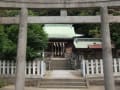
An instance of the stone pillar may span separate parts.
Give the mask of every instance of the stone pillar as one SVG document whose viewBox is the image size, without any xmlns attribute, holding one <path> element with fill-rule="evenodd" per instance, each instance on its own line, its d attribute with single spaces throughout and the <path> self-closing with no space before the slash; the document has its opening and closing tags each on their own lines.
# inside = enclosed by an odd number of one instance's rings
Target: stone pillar
<svg viewBox="0 0 120 90">
<path fill-rule="evenodd" d="M 102 41 L 103 55 L 103 63 L 104 67 L 103 65 L 104 69 L 104 76 L 105 90 L 115 90 L 114 80 L 113 73 L 113 69 L 112 64 L 113 66 L 112 61 L 112 54 L 111 47 L 112 49 L 110 35 L 109 23 L 108 8 L 106 6 L 102 6 L 104 7 L 101 7 L 101 25 L 102 37 Z"/>
<path fill-rule="evenodd" d="M 60 16 L 67 16 L 67 10 L 65 9 L 61 9 L 60 14 Z M 61 51 L 62 49 L 61 53 L 62 51 L 62 56 L 66 56 L 64 55 L 65 53 L 64 54 L 65 46 L 64 41 L 62 44 L 62 48 Z"/>
<path fill-rule="evenodd" d="M 60 15 L 63 16 L 67 16 L 67 10 L 63 9 L 60 11 Z"/>
<path fill-rule="evenodd" d="M 20 20 L 19 31 L 18 40 L 17 55 L 17 62 L 16 69 L 17 67 L 16 72 L 16 77 L 15 90 L 24 90 L 25 78 L 25 73 L 26 59 L 26 53 L 27 39 L 27 17 L 28 13 L 27 8 L 23 7 L 22 9 L 21 7 Z"/>
</svg>

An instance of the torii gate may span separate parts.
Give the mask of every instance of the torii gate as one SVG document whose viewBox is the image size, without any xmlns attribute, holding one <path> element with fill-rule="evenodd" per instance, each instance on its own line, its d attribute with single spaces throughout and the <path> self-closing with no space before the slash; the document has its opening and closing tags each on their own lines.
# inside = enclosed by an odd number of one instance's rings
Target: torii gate
<svg viewBox="0 0 120 90">
<path fill-rule="evenodd" d="M 118 0 L 33 0 L 1 0 L 0 3 L 0 8 L 1 8 L 20 9 L 21 11 L 20 17 L 0 17 L 0 24 L 19 24 L 19 36 L 18 40 L 17 57 L 17 68 L 16 81 L 15 90 L 24 90 L 25 73 L 24 70 L 25 70 L 26 52 L 27 33 L 27 23 L 101 23 L 102 38 L 103 44 L 103 52 L 104 68 L 104 72 L 105 90 L 115 90 L 112 65 L 112 61 L 111 44 L 109 27 L 109 23 L 113 22 L 120 23 L 120 16 L 109 16 L 108 13 L 108 7 L 120 7 L 120 1 Z M 68 9 L 83 8 L 90 8 L 88 7 L 97 8 L 95 7 L 100 8 L 101 12 L 101 15 L 99 16 L 67 16 L 66 10 Z M 61 16 L 39 16 L 34 16 L 28 17 L 28 9 L 30 8 L 49 9 L 53 9 L 51 8 L 57 9 L 61 9 Z"/>
</svg>

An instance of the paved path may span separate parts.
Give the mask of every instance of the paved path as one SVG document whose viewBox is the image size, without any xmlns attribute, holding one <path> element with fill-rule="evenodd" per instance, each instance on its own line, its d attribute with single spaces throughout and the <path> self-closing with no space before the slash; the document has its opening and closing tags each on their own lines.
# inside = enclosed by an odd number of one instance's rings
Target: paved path
<svg viewBox="0 0 120 90">
<path fill-rule="evenodd" d="M 75 89 L 73 88 L 74 89 L 70 89 L 58 88 L 41 88 L 29 87 L 25 87 L 25 90 L 104 90 L 104 87 L 102 86 L 91 86 L 88 88 Z M 14 87 L 15 86 L 9 86 L 5 87 L 0 89 L 1 90 L 15 90 Z M 116 90 L 120 90 L 120 87 L 116 87 Z"/>
<path fill-rule="evenodd" d="M 55 79 L 80 79 L 81 78 L 80 71 L 81 70 L 49 70 L 51 71 L 47 71 L 47 73 L 44 78 Z"/>
<path fill-rule="evenodd" d="M 64 78 L 62 79 L 66 78 L 64 79 L 68 78 L 67 79 L 71 78 L 69 79 L 73 78 L 76 79 L 74 78 L 78 79 L 76 78 L 82 78 L 80 76 L 80 72 L 79 71 L 71 70 L 65 71 L 67 70 L 63 71 L 65 70 L 52 70 L 54 71 L 49 71 L 45 77 L 46 78 Z M 67 89 L 61 88 L 43 88 L 29 87 L 25 87 L 25 90 L 104 90 L 104 86 L 91 86 L 88 88 L 84 88 L 76 89 L 74 88 L 70 89 L 72 88 Z M 15 86 L 7 86 L 5 87 L 0 89 L 1 90 L 15 90 L 14 87 Z M 117 89 L 115 90 L 120 90 L 120 86 L 115 88 Z"/>
</svg>

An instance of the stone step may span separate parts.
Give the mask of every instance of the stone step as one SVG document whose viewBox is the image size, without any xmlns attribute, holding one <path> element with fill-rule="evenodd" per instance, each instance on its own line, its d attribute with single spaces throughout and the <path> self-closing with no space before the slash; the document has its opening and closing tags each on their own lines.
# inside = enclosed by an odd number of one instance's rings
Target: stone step
<svg viewBox="0 0 120 90">
<path fill-rule="evenodd" d="M 64 81 L 72 82 L 73 81 L 77 82 L 81 81 L 82 82 L 86 81 L 84 77 L 83 79 L 82 77 L 78 79 L 55 79 L 57 78 L 53 79 L 48 79 L 44 78 L 39 80 L 43 82 L 44 81 L 50 82 L 53 81 L 65 82 Z"/>
<path fill-rule="evenodd" d="M 51 70 L 71 70 L 71 67 L 51 67 Z"/>
<path fill-rule="evenodd" d="M 64 57 L 64 59 L 58 58 L 56 59 L 52 59 L 50 63 L 50 66 L 51 70 L 68 70 L 72 69 L 70 63 L 68 59 L 67 61 Z"/>
<path fill-rule="evenodd" d="M 72 86 L 70 85 L 75 86 L 85 86 L 87 84 L 84 82 L 41 82 L 40 85 L 69 85 Z"/>
<path fill-rule="evenodd" d="M 72 86 L 60 85 L 49 85 L 45 86 L 47 85 L 43 85 L 39 87 L 42 88 L 88 88 L 85 86 Z"/>
<path fill-rule="evenodd" d="M 39 87 L 43 88 L 47 88 L 45 87 L 50 88 L 87 88 L 87 84 L 85 79 L 42 79 L 39 83 Z"/>
</svg>

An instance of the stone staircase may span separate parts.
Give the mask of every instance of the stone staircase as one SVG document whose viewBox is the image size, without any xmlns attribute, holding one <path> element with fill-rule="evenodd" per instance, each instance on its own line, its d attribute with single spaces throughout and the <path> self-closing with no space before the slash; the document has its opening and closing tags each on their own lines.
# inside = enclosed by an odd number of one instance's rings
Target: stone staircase
<svg viewBox="0 0 120 90">
<path fill-rule="evenodd" d="M 80 70 L 50 70 L 48 71 L 47 71 L 45 76 L 42 78 L 27 79 L 26 84 L 26 86 L 33 86 L 41 88 L 63 88 L 70 89 L 68 88 L 76 89 L 74 88 L 78 89 L 83 88 L 88 88 L 89 84 L 87 80 L 87 79 L 82 77 L 81 74 Z"/>
<path fill-rule="evenodd" d="M 42 79 L 39 83 L 39 87 L 42 88 L 87 88 L 88 86 L 88 85 L 86 80 L 82 78 L 83 79 Z"/>
<path fill-rule="evenodd" d="M 49 70 L 51 71 L 47 71 L 46 75 L 43 77 L 45 78 L 43 78 L 39 81 L 38 86 L 42 88 L 87 88 L 89 84 L 88 85 L 87 79 L 83 78 L 81 75 L 80 70 Z"/>
<path fill-rule="evenodd" d="M 50 65 L 50 70 L 71 70 L 72 67 L 71 66 L 70 61 L 65 58 L 51 58 Z"/>
</svg>

